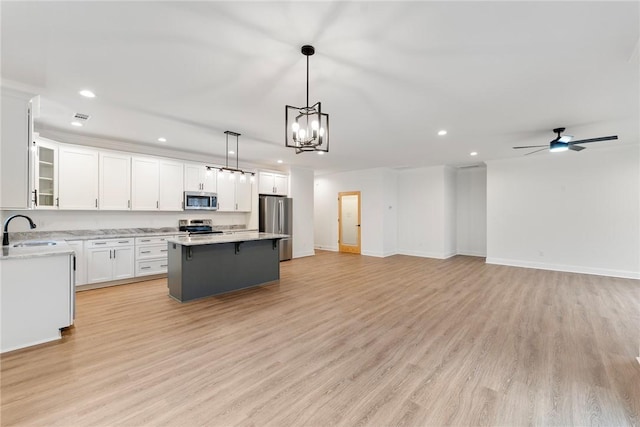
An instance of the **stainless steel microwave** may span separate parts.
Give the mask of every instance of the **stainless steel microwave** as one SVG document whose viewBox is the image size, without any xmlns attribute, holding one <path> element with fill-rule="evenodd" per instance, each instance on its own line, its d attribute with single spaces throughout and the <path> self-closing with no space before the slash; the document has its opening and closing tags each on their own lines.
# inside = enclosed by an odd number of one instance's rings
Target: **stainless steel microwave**
<svg viewBox="0 0 640 427">
<path fill-rule="evenodd" d="M 205 192 L 189 191 L 184 191 L 184 210 L 217 210 L 218 208 L 217 197 L 216 193 Z"/>
</svg>

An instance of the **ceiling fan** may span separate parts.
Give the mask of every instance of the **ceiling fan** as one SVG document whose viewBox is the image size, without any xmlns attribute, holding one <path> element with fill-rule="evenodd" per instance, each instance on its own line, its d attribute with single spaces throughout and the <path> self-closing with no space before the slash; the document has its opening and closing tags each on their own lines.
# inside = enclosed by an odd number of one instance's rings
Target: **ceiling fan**
<svg viewBox="0 0 640 427">
<path fill-rule="evenodd" d="M 580 151 L 587 148 L 577 144 L 583 144 L 587 143 L 614 140 L 618 139 L 617 135 L 594 138 L 579 140 L 571 142 L 573 136 L 569 135 L 561 135 L 566 129 L 563 127 L 553 129 L 553 132 L 557 134 L 556 138 L 550 141 L 548 145 L 523 146 L 513 147 L 515 149 L 524 149 L 544 147 L 526 154 L 528 155 L 545 150 L 548 148 L 550 152 L 557 152 L 569 150 Z"/>
</svg>

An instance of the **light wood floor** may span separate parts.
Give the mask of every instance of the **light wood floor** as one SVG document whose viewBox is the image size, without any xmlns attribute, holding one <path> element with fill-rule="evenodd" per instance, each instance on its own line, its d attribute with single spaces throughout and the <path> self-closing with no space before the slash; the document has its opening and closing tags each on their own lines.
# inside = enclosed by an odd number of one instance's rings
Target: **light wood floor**
<svg viewBox="0 0 640 427">
<path fill-rule="evenodd" d="M 281 263 L 281 283 L 181 305 L 168 297 L 165 279 L 78 293 L 76 326 L 61 341 L 2 355 L 2 425 L 117 426 L 227 426 L 287 426 L 564 425 L 640 425 L 640 366 L 636 360 L 640 338 L 640 281 L 488 265 L 480 258 L 464 257 L 436 260 L 404 256 L 376 258 L 319 251 L 316 256 Z"/>
</svg>

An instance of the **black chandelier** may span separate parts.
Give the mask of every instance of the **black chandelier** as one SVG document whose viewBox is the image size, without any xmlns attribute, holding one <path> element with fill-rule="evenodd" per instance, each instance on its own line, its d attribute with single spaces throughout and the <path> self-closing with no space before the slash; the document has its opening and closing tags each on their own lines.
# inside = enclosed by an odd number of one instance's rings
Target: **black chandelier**
<svg viewBox="0 0 640 427">
<path fill-rule="evenodd" d="M 314 47 L 309 45 L 304 45 L 301 49 L 302 54 L 306 56 L 307 63 L 306 88 L 306 107 L 285 106 L 285 146 L 295 148 L 297 154 L 308 151 L 329 152 L 329 115 L 321 112 L 321 103 L 319 102 L 309 107 L 309 57 L 315 53 Z"/>
</svg>

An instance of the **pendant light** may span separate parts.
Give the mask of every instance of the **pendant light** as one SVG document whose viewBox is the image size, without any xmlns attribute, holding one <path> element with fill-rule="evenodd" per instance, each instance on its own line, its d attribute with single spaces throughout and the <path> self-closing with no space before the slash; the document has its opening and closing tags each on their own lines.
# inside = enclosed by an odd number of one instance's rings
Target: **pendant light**
<svg viewBox="0 0 640 427">
<path fill-rule="evenodd" d="M 229 180 L 235 180 L 235 175 L 236 173 L 240 175 L 240 181 L 246 180 L 246 175 L 250 175 L 250 181 L 254 183 L 255 172 L 247 171 L 238 168 L 239 138 L 241 134 L 231 131 L 225 131 L 226 138 L 226 155 L 225 166 L 206 166 L 207 171 L 219 170 L 219 178 L 224 178 L 224 173 L 229 173 Z M 234 153 L 236 157 L 236 164 L 235 168 L 229 166 L 229 136 L 235 137 L 236 140 Z"/>
<path fill-rule="evenodd" d="M 329 115 L 321 112 L 321 103 L 319 102 L 311 106 L 309 104 L 309 57 L 315 53 L 315 47 L 308 45 L 304 45 L 301 49 L 302 54 L 306 56 L 307 67 L 306 84 L 306 107 L 285 106 L 285 147 L 295 148 L 296 154 L 309 151 L 325 152 L 329 152 Z"/>
</svg>

